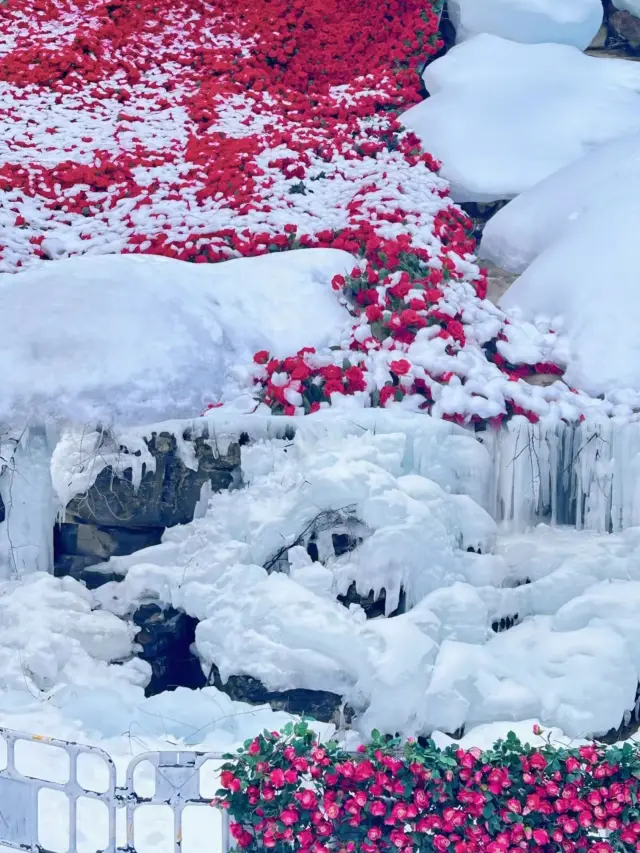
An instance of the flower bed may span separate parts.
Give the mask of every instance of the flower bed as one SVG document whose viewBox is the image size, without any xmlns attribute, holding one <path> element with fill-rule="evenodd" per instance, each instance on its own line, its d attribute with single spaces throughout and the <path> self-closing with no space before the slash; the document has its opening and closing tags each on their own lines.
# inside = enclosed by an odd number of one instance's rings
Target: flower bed
<svg viewBox="0 0 640 853">
<path fill-rule="evenodd" d="M 314 853 L 403 850 L 503 853 L 589 850 L 593 853 L 640 850 L 640 810 L 638 806 L 640 759 L 631 744 L 605 749 L 592 745 L 570 748 L 547 745 L 539 749 L 522 744 L 512 733 L 488 752 L 451 748 L 441 751 L 433 745 L 387 741 L 374 731 L 371 743 L 354 756 L 332 742 L 319 745 L 305 723 L 291 724 L 281 734 L 267 731 L 249 742 L 222 768 L 221 788 L 214 803 L 230 810 L 232 816 L 231 831 L 239 847 L 252 851 L 268 849 Z"/>
<path fill-rule="evenodd" d="M 5 0 L 0 26 L 0 119 L 7 152 L 0 170 L 0 271 L 12 272 L 43 259 L 82 253 L 134 252 L 160 254 L 200 264 L 294 248 L 331 247 L 351 251 L 356 263 L 350 273 L 334 278 L 334 288 L 353 313 L 353 327 L 326 353 L 304 350 L 283 361 L 258 353 L 253 376 L 256 401 L 276 414 L 304 414 L 325 406 L 398 406 L 465 423 L 496 423 L 516 413 L 535 421 L 551 413 L 572 421 L 591 404 L 588 398 L 560 388 L 533 388 L 520 380 L 535 373 L 560 374 L 566 356 L 562 340 L 550 326 L 513 323 L 485 300 L 487 276 L 476 267 L 470 219 L 451 202 L 435 161 L 400 124 L 397 116 L 422 97 L 419 70 L 440 47 L 437 0 L 220 0 L 111 0 Z"/>
</svg>

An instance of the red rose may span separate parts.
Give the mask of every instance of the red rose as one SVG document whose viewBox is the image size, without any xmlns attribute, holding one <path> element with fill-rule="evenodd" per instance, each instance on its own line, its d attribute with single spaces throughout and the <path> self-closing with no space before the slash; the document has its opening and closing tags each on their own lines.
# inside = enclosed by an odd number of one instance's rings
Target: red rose
<svg viewBox="0 0 640 853">
<path fill-rule="evenodd" d="M 335 275 L 332 279 L 332 286 L 333 290 L 338 291 L 345 287 L 345 280 L 344 276 L 340 275 Z"/>
<path fill-rule="evenodd" d="M 383 313 L 379 306 L 374 304 L 372 304 L 367 306 L 365 310 L 365 314 L 369 323 L 377 322 L 382 319 Z"/>
<path fill-rule="evenodd" d="M 263 365 L 267 363 L 269 359 L 269 354 L 267 350 L 263 350 L 258 352 L 254 355 L 253 359 L 256 364 Z"/>
<path fill-rule="evenodd" d="M 391 362 L 390 366 L 390 370 L 394 373 L 399 376 L 407 374 L 411 368 L 410 364 L 406 359 L 402 359 Z"/>
<path fill-rule="evenodd" d="M 326 396 L 329 396 L 333 393 L 345 394 L 345 390 L 343 385 L 341 381 L 331 379 L 326 381 L 323 387 L 323 390 Z"/>
</svg>

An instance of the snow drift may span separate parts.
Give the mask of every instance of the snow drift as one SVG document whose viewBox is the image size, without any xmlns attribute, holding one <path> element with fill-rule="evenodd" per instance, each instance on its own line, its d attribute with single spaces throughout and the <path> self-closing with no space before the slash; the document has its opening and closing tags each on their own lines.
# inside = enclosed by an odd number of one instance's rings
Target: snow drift
<svg viewBox="0 0 640 853">
<path fill-rule="evenodd" d="M 489 33 L 514 41 L 528 43 L 541 43 L 556 42 L 572 45 L 582 50 L 588 47 L 602 24 L 603 10 L 601 0 L 448 0 L 449 15 L 456 29 L 457 41 L 462 41 L 481 33 Z"/>
<path fill-rule="evenodd" d="M 209 265 L 196 265 L 159 257 L 113 256 L 76 258 L 49 263 L 5 278 L 0 285 L 0 362 L 4 368 L 0 393 L 0 424 L 20 425 L 28 420 L 70 419 L 84 424 L 97 421 L 147 423 L 172 417 L 191 416 L 222 395 L 239 396 L 254 352 L 263 348 L 283 356 L 304 346 L 320 346 L 339 340 L 348 316 L 331 290 L 331 277 L 354 266 L 350 254 L 336 250 L 309 249 Z"/>
<path fill-rule="evenodd" d="M 451 195 L 457 202 L 488 202 L 515 197 L 591 149 L 640 128 L 640 67 L 634 62 L 612 59 L 605 62 L 582 54 L 577 48 L 558 44 L 521 44 L 483 33 L 453 48 L 449 53 L 428 66 L 423 76 L 431 97 L 401 115 L 402 123 L 417 133 L 426 149 L 443 162 L 442 176 L 451 182 Z"/>
<path fill-rule="evenodd" d="M 485 225 L 479 250 L 480 256 L 511 272 L 521 273 L 546 249 L 565 235 L 570 228 L 579 227 L 580 217 L 593 210 L 612 211 L 624 197 L 637 198 L 640 193 L 640 134 L 634 133 L 620 138 L 593 150 L 524 192 L 498 211 Z M 625 231 L 630 243 L 634 238 L 633 223 L 629 223 Z"/>
</svg>

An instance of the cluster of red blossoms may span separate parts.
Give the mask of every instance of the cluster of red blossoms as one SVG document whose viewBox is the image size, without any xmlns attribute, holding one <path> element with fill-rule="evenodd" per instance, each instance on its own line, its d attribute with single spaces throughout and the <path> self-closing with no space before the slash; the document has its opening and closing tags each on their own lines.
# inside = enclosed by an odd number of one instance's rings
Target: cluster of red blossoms
<svg viewBox="0 0 640 853">
<path fill-rule="evenodd" d="M 512 733 L 488 752 L 455 748 L 440 751 L 429 741 L 424 747 L 412 740 L 402 745 L 373 733 L 372 742 L 354 755 L 346 752 L 335 743 L 319 745 L 305 723 L 291 724 L 281 733 L 267 731 L 249 742 L 222 768 L 221 789 L 213 804 L 231 810 L 231 832 L 239 846 L 254 853 L 265 848 L 283 853 L 295 850 L 304 853 L 383 853 L 394 850 L 464 853 L 552 853 L 640 851 L 640 810 L 638 799 L 640 760 L 631 746 L 605 749 L 592 745 L 568 749 L 549 745 L 539 749 L 522 744 Z"/>
<path fill-rule="evenodd" d="M 336 342 L 333 361 L 305 351 L 277 365 L 257 359 L 255 394 L 275 413 L 301 414 L 357 396 L 361 405 L 401 404 L 463 423 L 494 421 L 519 413 L 538 419 L 525 387 L 516 380 L 536 372 L 561 372 L 544 346 L 537 363 L 510 363 L 500 350 L 509 337 L 509 324 L 499 312 L 482 309 L 487 278 L 472 265 L 474 247 L 468 218 L 451 203 L 436 162 L 400 124 L 399 115 L 422 98 L 420 69 L 443 46 L 438 33 L 440 0 L 187 0 L 6 0 L 0 19 L 0 119 L 5 129 L 6 154 L 0 172 L 0 272 L 14 272 L 41 259 L 89 252 L 146 252 L 198 263 L 312 247 L 342 249 L 357 258 L 357 270 L 333 282 L 355 320 L 349 341 Z M 476 374 L 475 387 L 468 383 L 471 361 L 483 363 L 484 383 L 497 377 L 503 383 L 488 401 Z M 439 357 L 416 362 L 406 351 L 416 339 L 431 341 Z M 404 360 L 410 365 L 404 374 L 389 365 Z"/>
</svg>

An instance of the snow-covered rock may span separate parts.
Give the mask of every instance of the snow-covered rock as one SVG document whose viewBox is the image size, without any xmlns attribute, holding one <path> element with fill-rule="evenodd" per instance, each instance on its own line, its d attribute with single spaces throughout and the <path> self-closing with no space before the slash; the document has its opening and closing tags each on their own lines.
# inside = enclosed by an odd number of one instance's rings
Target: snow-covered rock
<svg viewBox="0 0 640 853">
<path fill-rule="evenodd" d="M 19 424 L 28 419 L 148 423 L 164 419 L 197 414 L 205 404 L 227 393 L 235 397 L 246 376 L 253 352 L 265 348 L 283 357 L 304 346 L 320 346 L 340 340 L 348 315 L 331 289 L 331 277 L 354 266 L 351 255 L 337 250 L 311 249 L 230 261 L 216 265 L 198 265 L 152 256 L 90 256 L 46 263 L 13 276 L 5 276 L 0 285 L 0 363 L 3 369 L 0 390 L 0 424 Z"/>
<path fill-rule="evenodd" d="M 448 6 L 450 18 L 456 29 L 457 41 L 462 41 L 480 33 L 491 33 L 510 40 L 527 43 L 543 43 L 556 42 L 572 45 L 582 50 L 588 46 L 602 24 L 603 9 L 601 0 L 449 0 Z M 634 0 L 617 0 L 621 2 L 634 2 Z"/>
<path fill-rule="evenodd" d="M 640 18 L 640 0 L 612 0 L 613 4 L 617 9 L 630 12 L 632 14 Z"/>
<path fill-rule="evenodd" d="M 503 308 L 524 312 L 528 318 L 544 316 L 561 327 L 569 339 L 571 351 L 565 378 L 570 385 L 582 387 L 595 396 L 615 387 L 640 392 L 640 303 L 634 271 L 637 265 L 635 226 L 640 216 L 640 200 L 622 196 L 617 204 L 589 210 L 529 266 L 502 298 L 500 303 Z"/>
<path fill-rule="evenodd" d="M 400 120 L 419 135 L 426 149 L 443 162 L 442 175 L 450 181 L 454 200 L 487 202 L 514 197 L 592 149 L 625 134 L 640 130 L 640 64 L 623 60 L 602 60 L 584 55 L 574 47 L 556 44 L 518 44 L 484 33 L 461 44 L 427 67 L 423 78 L 431 97 L 404 113 Z"/>
<path fill-rule="evenodd" d="M 632 133 L 593 150 L 524 192 L 498 211 L 485 227 L 479 249 L 479 256 L 512 273 L 521 273 L 544 251 L 571 228 L 577 227 L 584 213 L 594 210 L 606 211 L 616 206 L 623 197 L 638 197 L 640 193 L 640 133 Z M 632 232 L 627 231 L 629 239 L 633 239 Z"/>
</svg>

